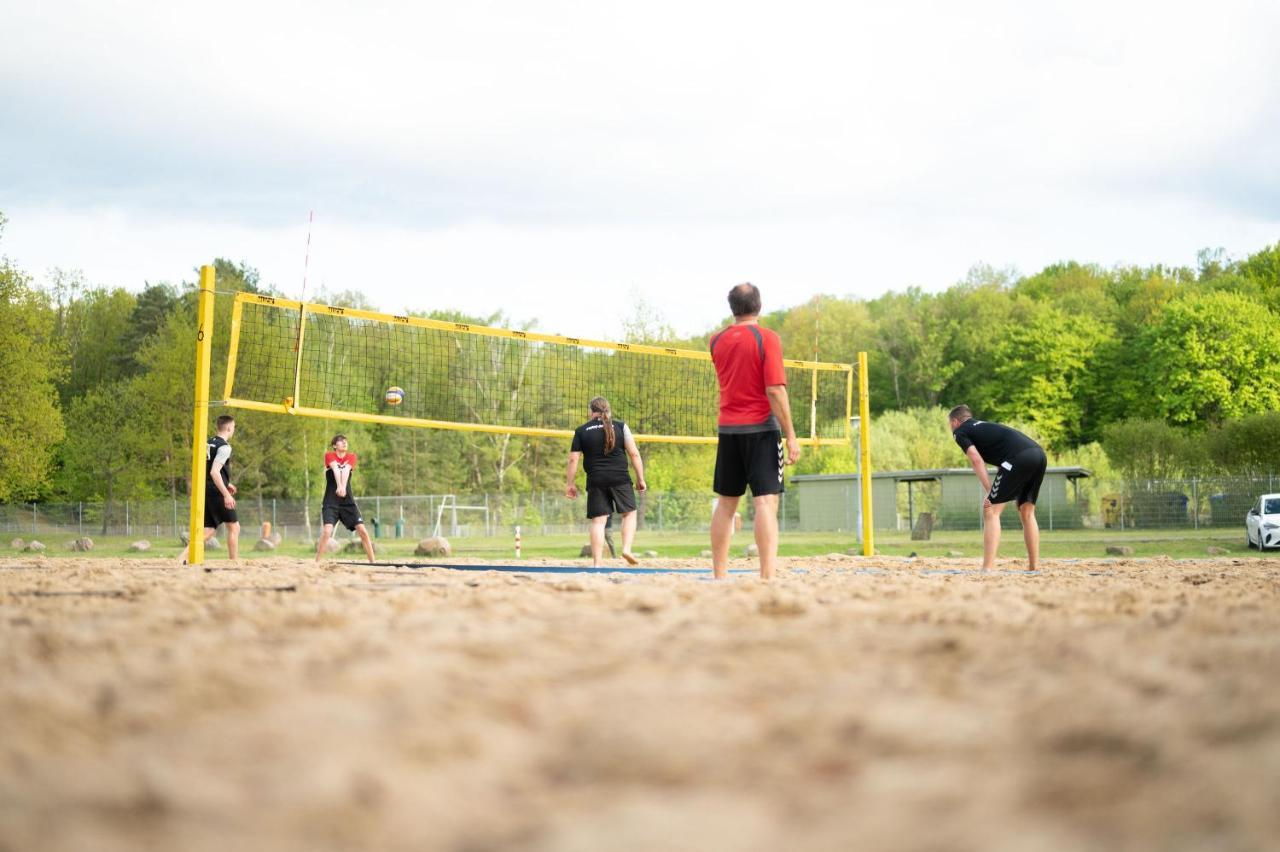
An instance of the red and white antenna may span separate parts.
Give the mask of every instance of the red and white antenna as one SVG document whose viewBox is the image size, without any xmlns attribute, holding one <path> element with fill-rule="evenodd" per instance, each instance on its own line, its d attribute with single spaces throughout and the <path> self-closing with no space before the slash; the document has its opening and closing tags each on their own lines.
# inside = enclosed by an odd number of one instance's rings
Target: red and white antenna
<svg viewBox="0 0 1280 852">
<path fill-rule="evenodd" d="M 302 284 L 302 293 L 300 301 L 305 302 L 307 283 L 307 278 L 309 263 L 309 254 L 314 214 L 314 210 L 309 211 L 308 228 L 306 247 L 304 258 L 304 272 Z"/>
</svg>

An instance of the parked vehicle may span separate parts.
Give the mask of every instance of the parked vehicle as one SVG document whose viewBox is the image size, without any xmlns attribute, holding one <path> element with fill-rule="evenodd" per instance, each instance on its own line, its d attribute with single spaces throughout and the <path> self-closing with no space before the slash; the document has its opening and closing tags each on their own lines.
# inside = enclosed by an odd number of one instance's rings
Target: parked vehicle
<svg viewBox="0 0 1280 852">
<path fill-rule="evenodd" d="M 1280 546 L 1280 494 L 1266 494 L 1258 498 L 1246 517 L 1247 547 L 1263 550 Z"/>
</svg>

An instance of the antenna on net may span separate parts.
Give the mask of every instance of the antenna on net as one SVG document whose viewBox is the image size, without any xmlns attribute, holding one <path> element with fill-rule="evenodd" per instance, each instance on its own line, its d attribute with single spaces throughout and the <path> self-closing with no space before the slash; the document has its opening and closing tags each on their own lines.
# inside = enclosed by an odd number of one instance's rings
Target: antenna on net
<svg viewBox="0 0 1280 852">
<path fill-rule="evenodd" d="M 304 259 L 304 270 L 302 282 L 302 290 L 301 301 L 305 302 L 307 285 L 307 281 L 309 262 L 309 253 L 314 215 L 314 210 L 309 211 L 307 238 Z"/>
</svg>

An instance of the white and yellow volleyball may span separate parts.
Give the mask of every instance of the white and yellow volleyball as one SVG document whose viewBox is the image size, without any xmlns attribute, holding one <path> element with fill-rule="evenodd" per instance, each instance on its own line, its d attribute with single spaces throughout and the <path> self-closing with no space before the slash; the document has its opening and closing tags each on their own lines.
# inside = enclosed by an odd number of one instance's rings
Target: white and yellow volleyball
<svg viewBox="0 0 1280 852">
<path fill-rule="evenodd" d="M 392 386 L 387 389 L 385 393 L 385 402 L 389 405 L 398 405 L 402 403 L 404 398 L 404 392 L 402 388 L 396 386 Z"/>
</svg>

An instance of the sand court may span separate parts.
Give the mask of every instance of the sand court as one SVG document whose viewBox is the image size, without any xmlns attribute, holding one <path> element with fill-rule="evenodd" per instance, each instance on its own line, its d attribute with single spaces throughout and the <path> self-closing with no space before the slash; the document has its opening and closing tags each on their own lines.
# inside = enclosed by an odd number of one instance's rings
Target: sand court
<svg viewBox="0 0 1280 852">
<path fill-rule="evenodd" d="M 727 583 L 708 582 L 704 573 L 542 573 L 565 562 L 530 560 L 509 571 L 392 568 L 272 559 L 181 570 L 162 560 L 0 559 L 0 849 L 444 849 L 479 850 L 963 848 L 1262 848 L 1280 843 L 1280 560 L 1048 561 L 1041 575 L 1026 575 L 1012 562 L 984 575 L 968 560 L 909 561 L 829 556 L 784 559 L 777 581 L 760 583 L 743 560 Z M 670 560 L 662 567 L 705 570 L 704 562 Z"/>
</svg>

